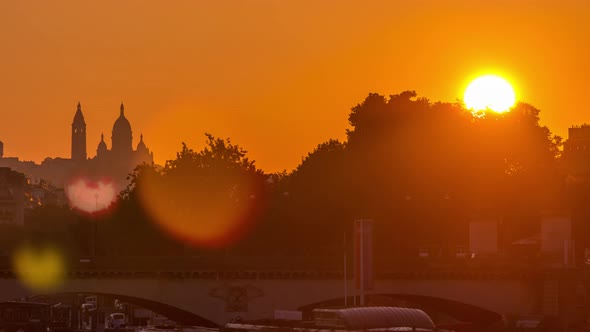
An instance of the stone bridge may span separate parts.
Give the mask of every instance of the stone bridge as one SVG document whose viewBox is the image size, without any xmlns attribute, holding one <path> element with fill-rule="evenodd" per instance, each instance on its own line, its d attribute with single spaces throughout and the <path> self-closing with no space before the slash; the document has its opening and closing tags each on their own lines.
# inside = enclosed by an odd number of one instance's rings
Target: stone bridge
<svg viewBox="0 0 590 332">
<path fill-rule="evenodd" d="M 121 297 L 128 302 L 152 308 L 157 304 L 162 311 L 183 320 L 181 314 L 187 314 L 202 319 L 203 325 L 210 321 L 221 325 L 236 318 L 249 319 L 272 318 L 274 310 L 307 310 L 326 305 L 344 305 L 345 291 L 348 296 L 348 306 L 354 303 L 354 282 L 351 278 L 345 283 L 341 273 L 261 271 L 218 272 L 213 271 L 132 272 L 101 271 L 78 271 L 69 273 L 64 283 L 55 293 L 107 294 Z M 539 273 L 514 272 L 452 271 L 428 272 L 424 271 L 385 274 L 376 279 L 372 290 L 368 291 L 367 304 L 392 305 L 416 304 L 436 310 L 465 321 L 477 316 L 486 320 L 506 314 L 526 314 L 538 312 L 543 305 L 542 292 L 544 280 Z M 0 272 L 0 300 L 9 300 L 39 295 L 21 285 L 10 271 Z M 185 317 L 184 322 L 199 322 Z"/>
</svg>

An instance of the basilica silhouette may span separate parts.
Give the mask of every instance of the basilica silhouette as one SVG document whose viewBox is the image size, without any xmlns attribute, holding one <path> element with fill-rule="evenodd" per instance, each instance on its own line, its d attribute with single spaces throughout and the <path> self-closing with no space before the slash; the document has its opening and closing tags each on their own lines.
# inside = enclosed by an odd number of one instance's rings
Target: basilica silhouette
<svg viewBox="0 0 590 332">
<path fill-rule="evenodd" d="M 107 146 L 103 133 L 94 157 L 88 159 L 86 139 L 86 124 L 80 103 L 78 103 L 71 127 L 71 158 L 47 158 L 39 164 L 29 161 L 21 161 L 16 157 L 3 157 L 2 145 L 0 148 L 0 167 L 8 167 L 24 174 L 34 183 L 42 180 L 64 189 L 72 179 L 82 177 L 100 180 L 106 179 L 115 183 L 117 189 L 122 189 L 128 184 L 127 177 L 138 165 L 145 163 L 153 164 L 153 154 L 143 141 L 143 135 L 140 135 L 140 140 L 135 150 L 132 145 L 133 135 L 130 123 L 125 116 L 123 103 L 121 103 L 119 116 L 114 123 L 111 138 L 111 150 Z"/>
<path fill-rule="evenodd" d="M 133 150 L 132 143 L 133 136 L 131 126 L 124 113 L 124 106 L 121 102 L 120 110 L 120 114 L 113 126 L 111 140 L 111 149 L 109 150 L 102 134 L 100 143 L 98 145 L 95 158 L 87 159 L 86 142 L 86 125 L 80 103 L 78 103 L 77 108 L 72 124 L 71 160 L 76 163 L 89 163 L 92 168 L 104 169 L 108 166 L 110 168 L 121 168 L 126 171 L 142 163 L 153 164 L 153 153 L 151 153 L 143 141 L 143 135 L 140 135 L 140 140 L 135 150 Z"/>
</svg>

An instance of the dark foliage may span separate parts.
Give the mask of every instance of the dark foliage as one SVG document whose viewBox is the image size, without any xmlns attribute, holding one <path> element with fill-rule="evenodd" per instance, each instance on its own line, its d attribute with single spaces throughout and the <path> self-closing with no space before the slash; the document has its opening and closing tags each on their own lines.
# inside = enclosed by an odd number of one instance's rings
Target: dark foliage
<svg viewBox="0 0 590 332">
<path fill-rule="evenodd" d="M 381 256 L 401 255 L 416 248 L 418 244 L 439 244 L 464 241 L 467 222 L 475 216 L 500 216 L 508 224 L 504 242 L 535 232 L 537 215 L 544 209 L 562 207 L 563 177 L 557 162 L 560 155 L 561 139 L 539 124 L 539 110 L 522 102 L 506 113 L 483 112 L 474 114 L 458 103 L 434 103 L 410 90 L 387 97 L 373 93 L 350 111 L 346 142 L 332 140 L 319 144 L 291 173 L 265 174 L 247 157 L 247 152 L 231 142 L 208 134 L 205 148 L 196 152 L 183 144 L 181 151 L 162 168 L 143 164 L 130 176 L 131 184 L 122 194 L 117 210 L 98 223 L 99 253 L 105 255 L 170 255 L 229 252 L 245 255 L 268 255 L 277 254 L 328 256 L 341 252 L 345 237 L 350 238 L 351 221 L 360 217 L 377 220 L 376 251 Z M 194 241 L 178 232 L 196 228 L 212 227 L 229 211 L 239 211 L 239 228 L 212 246 L 205 241 Z M 68 226 L 82 222 L 64 211 L 39 210 L 31 220 L 70 220 Z M 164 211 L 183 224 L 175 230 L 162 223 L 154 206 L 165 206 Z M 70 239 L 84 238 L 83 227 L 70 226 Z M 146 204 L 145 191 L 150 198 Z"/>
</svg>

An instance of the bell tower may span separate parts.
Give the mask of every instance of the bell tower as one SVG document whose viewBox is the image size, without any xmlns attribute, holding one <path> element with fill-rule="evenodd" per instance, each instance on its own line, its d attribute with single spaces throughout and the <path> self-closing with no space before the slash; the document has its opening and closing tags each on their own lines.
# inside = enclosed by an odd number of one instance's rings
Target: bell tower
<svg viewBox="0 0 590 332">
<path fill-rule="evenodd" d="M 74 117 L 72 125 L 71 155 L 71 160 L 78 162 L 84 161 L 87 159 L 86 146 L 86 124 L 81 109 L 81 105 L 79 101 L 77 105 L 77 110 Z"/>
</svg>

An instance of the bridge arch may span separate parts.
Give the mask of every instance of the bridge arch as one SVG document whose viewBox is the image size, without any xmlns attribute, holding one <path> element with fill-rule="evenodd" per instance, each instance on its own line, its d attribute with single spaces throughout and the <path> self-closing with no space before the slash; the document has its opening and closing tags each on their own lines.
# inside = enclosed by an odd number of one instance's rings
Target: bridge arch
<svg viewBox="0 0 590 332">
<path fill-rule="evenodd" d="M 89 295 L 105 296 L 121 300 L 126 303 L 132 304 L 149 310 L 166 317 L 182 325 L 189 326 L 196 326 L 214 328 L 220 327 L 217 324 L 203 317 L 188 311 L 176 307 L 171 305 L 147 299 L 132 296 L 108 293 L 91 291 L 87 292 L 63 292 L 31 296 L 29 300 L 35 301 L 59 296 L 78 295 L 80 294 Z"/>
<path fill-rule="evenodd" d="M 144 299 L 159 303 L 163 303 L 196 314 L 220 325 L 240 317 L 247 320 L 272 317 L 275 310 L 295 310 L 310 303 L 319 303 L 328 299 L 341 298 L 349 290 L 354 291 L 354 280 L 348 280 L 344 289 L 342 279 L 298 276 L 290 279 L 283 275 L 271 277 L 258 275 L 240 275 L 219 277 L 186 275 L 179 276 L 168 274 L 138 274 L 133 276 L 107 273 L 88 276 L 70 275 L 55 293 L 75 293 L 116 294 L 120 299 L 124 296 Z M 387 295 L 404 294 L 445 299 L 467 304 L 505 315 L 535 313 L 539 305 L 539 278 L 506 277 L 502 278 L 439 278 L 435 276 L 425 277 L 394 276 L 390 278 L 379 278 L 375 280 L 373 294 Z M 0 271 L 0 300 L 20 299 L 36 294 L 26 288 L 11 274 L 3 277 Z"/>
</svg>

